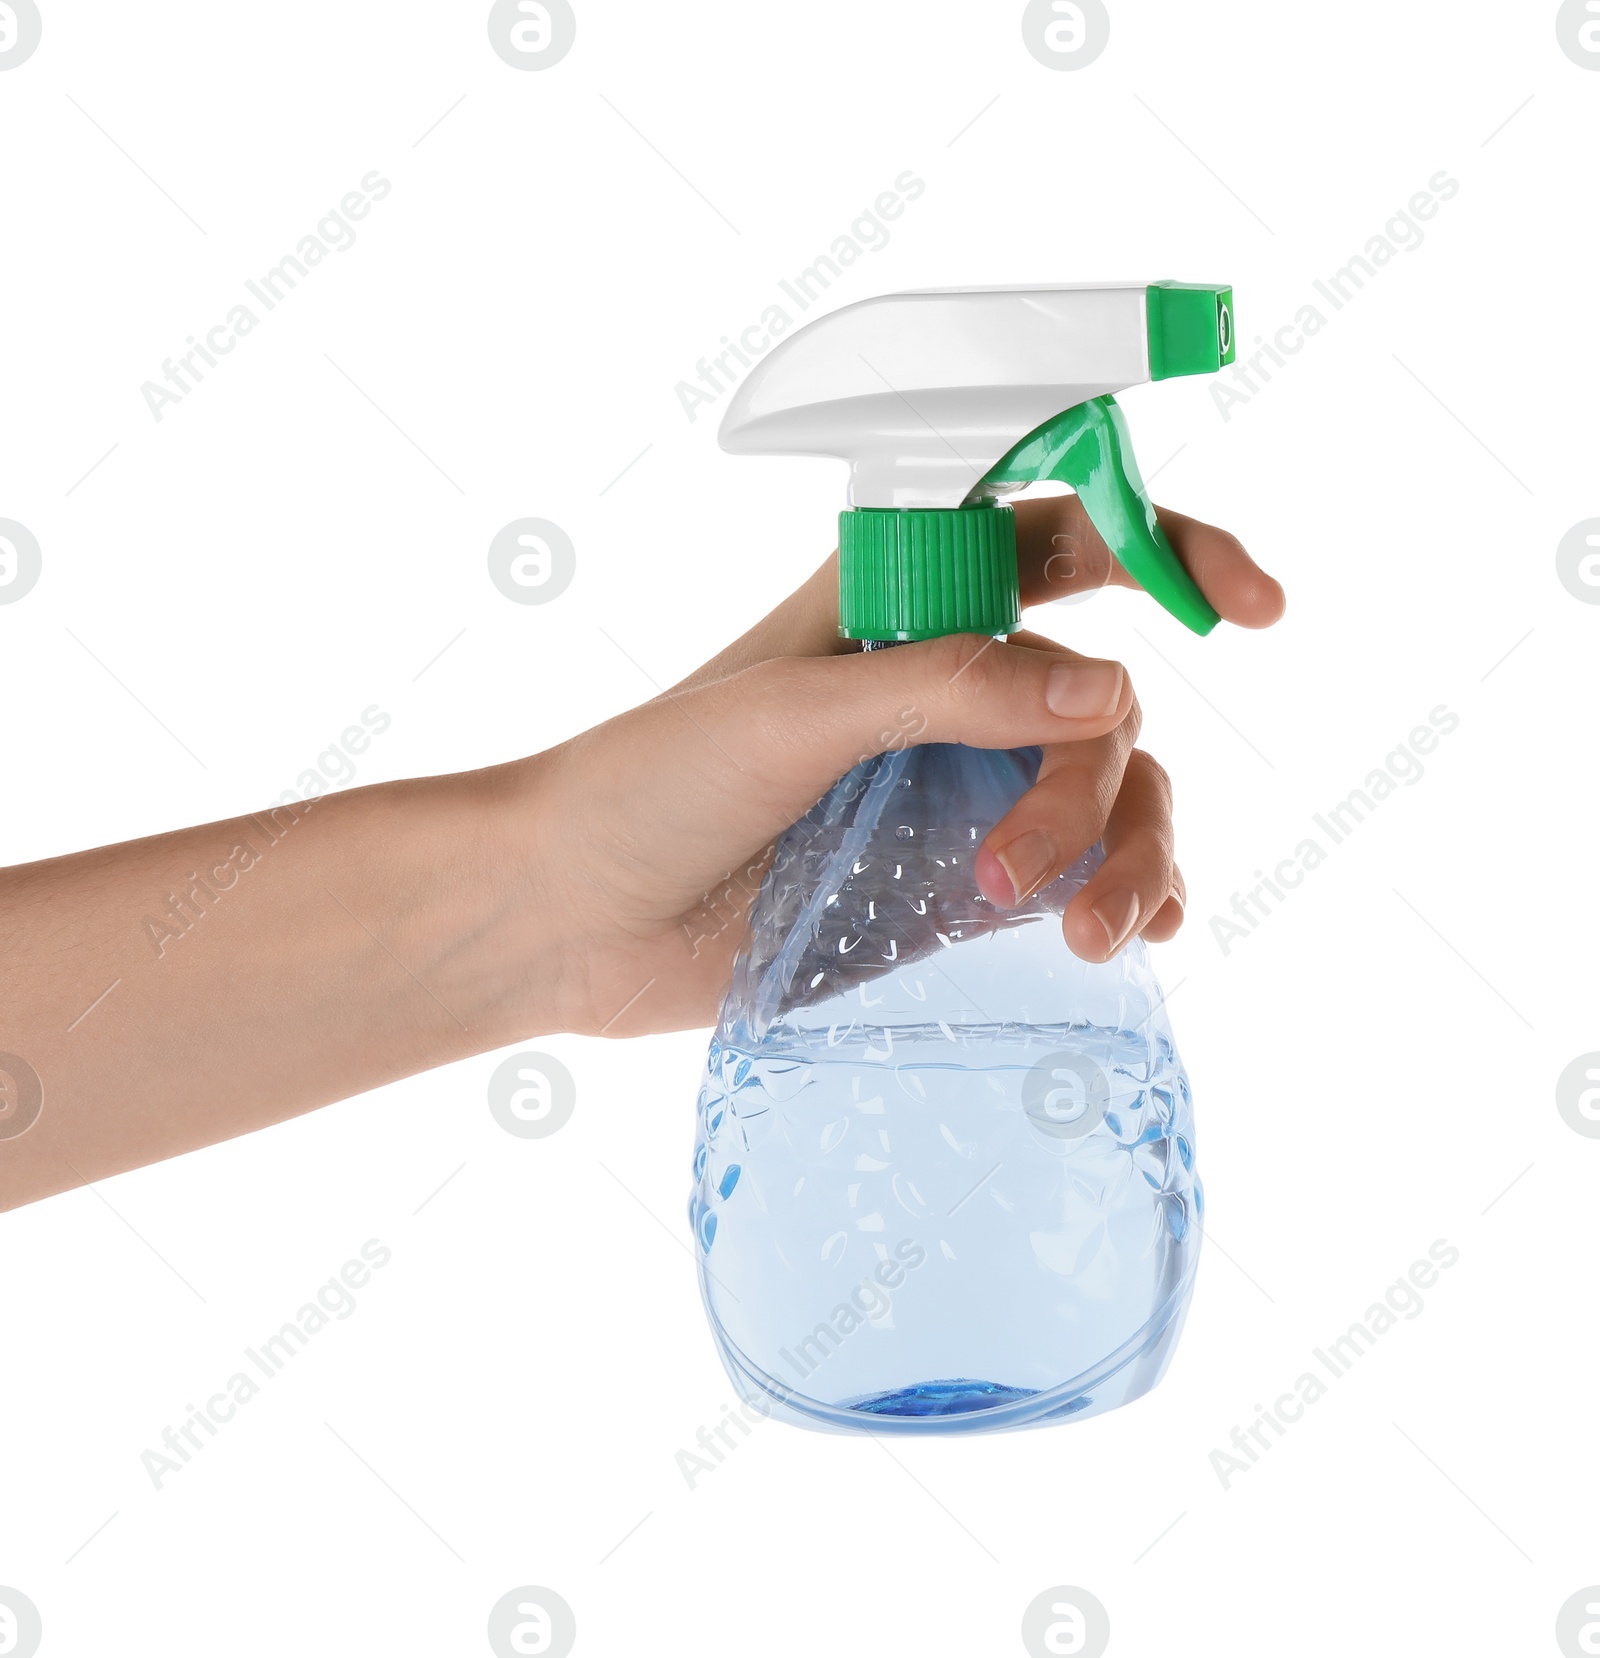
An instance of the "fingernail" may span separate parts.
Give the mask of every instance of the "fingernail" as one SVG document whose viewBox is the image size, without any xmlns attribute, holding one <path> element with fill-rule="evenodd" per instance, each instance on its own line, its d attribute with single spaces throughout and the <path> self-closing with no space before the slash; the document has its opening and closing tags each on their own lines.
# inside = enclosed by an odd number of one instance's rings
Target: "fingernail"
<svg viewBox="0 0 1600 1658">
<path fill-rule="evenodd" d="M 1126 892 L 1107 895 L 1091 908 L 1108 936 L 1108 954 L 1116 954 L 1139 918 L 1140 906 L 1137 895 Z"/>
<path fill-rule="evenodd" d="M 1069 718 L 1099 718 L 1114 713 L 1122 697 L 1124 671 L 1119 663 L 1065 663 L 1052 667 L 1048 677 L 1046 695 L 1047 707 L 1056 715 Z"/>
<path fill-rule="evenodd" d="M 1056 856 L 1054 843 L 1047 831 L 1036 829 L 1020 835 L 1004 848 L 995 851 L 994 855 L 1012 889 L 1009 898 L 1002 900 L 1002 907 L 1010 907 L 1019 902 L 1045 880 L 1052 871 Z"/>
</svg>

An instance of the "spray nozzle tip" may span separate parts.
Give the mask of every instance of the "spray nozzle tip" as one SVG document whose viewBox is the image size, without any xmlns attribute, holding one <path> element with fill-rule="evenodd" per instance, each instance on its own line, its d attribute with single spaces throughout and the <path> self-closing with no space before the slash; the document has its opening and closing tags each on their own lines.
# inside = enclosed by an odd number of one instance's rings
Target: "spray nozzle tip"
<svg viewBox="0 0 1600 1658">
<path fill-rule="evenodd" d="M 1147 288 L 1146 318 L 1151 381 L 1214 372 L 1235 361 L 1235 334 L 1231 286 L 1161 282 Z"/>
</svg>

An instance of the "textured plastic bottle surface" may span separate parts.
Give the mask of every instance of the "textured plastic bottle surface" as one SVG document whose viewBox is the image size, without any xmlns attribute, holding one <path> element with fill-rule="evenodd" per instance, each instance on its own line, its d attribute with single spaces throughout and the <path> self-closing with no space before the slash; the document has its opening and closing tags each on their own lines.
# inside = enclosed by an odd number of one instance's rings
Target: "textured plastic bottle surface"
<svg viewBox="0 0 1600 1658">
<path fill-rule="evenodd" d="M 885 754 L 854 769 L 780 842 L 709 1051 L 699 1106 L 691 1216 L 707 1313 L 728 1371 L 753 1407 L 812 1427 L 877 1432 L 953 1432 L 1020 1427 L 1088 1415 L 1135 1399 L 1159 1381 L 1182 1325 L 1198 1255 L 1202 1206 L 1190 1095 L 1142 941 L 1100 967 L 1071 956 L 1060 935 L 1060 912 L 1097 863 L 1098 849 L 1015 911 L 998 910 L 979 895 L 972 866 L 983 837 L 1036 776 L 1039 754 L 929 745 Z"/>
</svg>

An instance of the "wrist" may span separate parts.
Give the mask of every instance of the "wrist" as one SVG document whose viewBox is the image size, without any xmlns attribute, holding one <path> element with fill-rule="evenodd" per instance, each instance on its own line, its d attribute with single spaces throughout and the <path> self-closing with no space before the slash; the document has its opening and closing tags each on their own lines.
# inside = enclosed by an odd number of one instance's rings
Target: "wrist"
<svg viewBox="0 0 1600 1658">
<path fill-rule="evenodd" d="M 471 1034 L 472 1053 L 535 1037 L 582 1028 L 581 995 L 574 981 L 574 954 L 560 896 L 549 874 L 552 816 L 549 756 L 542 756 L 434 781 L 444 786 L 440 798 L 429 802 L 425 853 L 442 1000 L 456 1008 Z"/>
</svg>

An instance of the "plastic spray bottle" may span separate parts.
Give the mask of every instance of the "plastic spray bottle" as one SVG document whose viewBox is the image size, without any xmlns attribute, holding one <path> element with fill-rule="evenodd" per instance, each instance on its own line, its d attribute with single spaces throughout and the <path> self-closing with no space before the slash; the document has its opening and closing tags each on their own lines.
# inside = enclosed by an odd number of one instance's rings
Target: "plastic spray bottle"
<svg viewBox="0 0 1600 1658">
<path fill-rule="evenodd" d="M 1203 1214 L 1190 1092 L 1143 942 L 1135 938 L 1103 966 L 1076 959 L 1060 937 L 1060 912 L 1100 862 L 1100 848 L 1010 911 L 981 895 L 973 867 L 984 837 L 1036 778 L 1040 751 L 902 745 L 857 766 L 779 840 L 711 1044 L 699 1100 L 691 1217 L 707 1314 L 723 1361 L 750 1408 L 819 1429 L 928 1433 L 1014 1428 L 1090 1415 L 1139 1398 L 1161 1378 L 1181 1329 L 1195 1273 Z M 850 508 L 840 514 L 840 633 L 870 649 L 952 633 L 1008 634 L 1020 624 L 1013 512 L 1001 498 L 1039 479 L 1068 482 L 1121 565 L 1172 614 L 1202 635 L 1218 620 L 1160 531 L 1111 393 L 1140 382 L 1213 371 L 1234 360 L 1231 289 L 1167 282 L 911 292 L 859 302 L 812 322 L 760 361 L 729 404 L 719 439 L 731 453 L 825 455 L 850 463 Z"/>
</svg>

